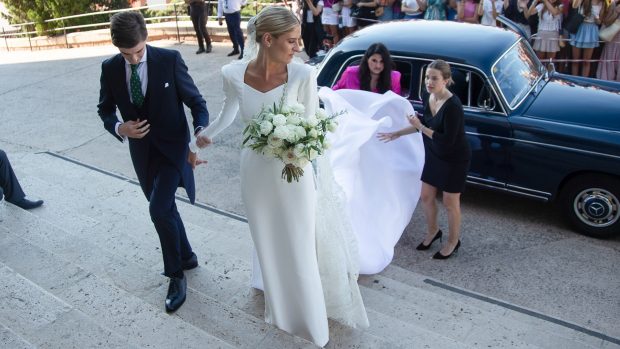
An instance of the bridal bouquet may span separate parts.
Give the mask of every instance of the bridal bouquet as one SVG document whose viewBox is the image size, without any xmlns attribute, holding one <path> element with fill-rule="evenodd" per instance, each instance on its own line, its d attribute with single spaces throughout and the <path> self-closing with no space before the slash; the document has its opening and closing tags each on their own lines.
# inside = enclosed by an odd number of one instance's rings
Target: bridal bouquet
<svg viewBox="0 0 620 349">
<path fill-rule="evenodd" d="M 307 119 L 303 117 L 305 110 L 304 104 L 296 103 L 284 106 L 284 95 L 279 105 L 274 104 L 272 108 L 264 108 L 252 119 L 243 132 L 244 136 L 243 145 L 249 147 L 259 153 L 274 157 L 281 160 L 285 165 L 282 171 L 282 178 L 288 182 L 297 181 L 304 174 L 303 167 L 323 153 L 329 146 L 326 137 L 327 132 L 333 132 L 337 126 L 335 118 L 345 112 L 329 116 L 324 109 L 319 108 L 315 114 Z"/>
</svg>

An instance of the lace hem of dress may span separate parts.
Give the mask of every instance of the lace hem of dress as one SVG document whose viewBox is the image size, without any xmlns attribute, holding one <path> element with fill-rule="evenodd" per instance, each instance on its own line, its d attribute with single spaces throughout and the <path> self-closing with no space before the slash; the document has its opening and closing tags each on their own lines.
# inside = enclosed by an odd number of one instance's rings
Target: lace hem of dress
<svg viewBox="0 0 620 349">
<path fill-rule="evenodd" d="M 317 159 L 316 164 L 317 203 L 316 216 L 316 244 L 319 269 L 328 317 L 351 327 L 369 327 L 369 322 L 357 282 L 359 275 L 359 255 L 357 243 L 345 206 L 345 194 L 335 181 L 327 153 Z"/>
</svg>

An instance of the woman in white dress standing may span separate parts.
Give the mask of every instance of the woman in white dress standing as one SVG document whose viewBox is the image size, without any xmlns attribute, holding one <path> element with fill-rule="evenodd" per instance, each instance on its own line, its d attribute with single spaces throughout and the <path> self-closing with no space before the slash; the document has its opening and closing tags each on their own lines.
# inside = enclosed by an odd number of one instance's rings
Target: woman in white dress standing
<svg viewBox="0 0 620 349">
<path fill-rule="evenodd" d="M 351 325 L 367 326 L 367 319 L 357 284 L 357 270 L 347 270 L 322 282 L 317 255 L 334 255 L 333 251 L 317 251 L 316 238 L 316 194 L 312 165 L 304 167 L 304 174 L 299 180 L 288 183 L 281 178 L 283 163 L 275 158 L 260 154 L 249 148 L 243 148 L 241 156 L 241 177 L 242 195 L 253 240 L 262 272 L 265 300 L 265 320 L 288 332 L 309 340 L 322 347 L 328 342 L 328 314 L 333 317 L 329 307 L 337 307 L 335 317 L 343 319 Z M 225 99 L 220 116 L 197 136 L 196 144 L 201 148 L 210 144 L 215 136 L 232 123 L 238 111 L 246 124 L 264 107 L 268 107 L 277 103 L 284 97 L 285 104 L 300 103 L 306 107 L 304 118 L 314 115 L 318 107 L 316 81 L 312 68 L 303 64 L 291 63 L 295 53 L 300 51 L 299 43 L 301 35 L 300 23 L 291 11 L 285 8 L 272 6 L 264 9 L 248 23 L 248 41 L 245 52 L 246 60 L 229 64 L 222 68 Z M 318 246 L 335 245 L 342 248 L 342 244 L 322 244 Z M 333 289 L 346 290 L 334 294 Z"/>
</svg>

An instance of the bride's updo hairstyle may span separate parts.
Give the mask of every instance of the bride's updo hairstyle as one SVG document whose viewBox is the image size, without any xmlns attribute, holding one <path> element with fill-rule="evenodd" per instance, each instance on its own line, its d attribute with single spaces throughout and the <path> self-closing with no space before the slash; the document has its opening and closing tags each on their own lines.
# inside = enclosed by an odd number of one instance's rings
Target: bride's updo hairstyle
<svg viewBox="0 0 620 349">
<path fill-rule="evenodd" d="M 289 8 L 277 6 L 269 6 L 262 9 L 256 16 L 252 17 L 248 23 L 248 32 L 254 31 L 256 40 L 257 43 L 261 43 L 264 34 L 269 33 L 275 38 L 296 28 L 301 23 Z"/>
</svg>

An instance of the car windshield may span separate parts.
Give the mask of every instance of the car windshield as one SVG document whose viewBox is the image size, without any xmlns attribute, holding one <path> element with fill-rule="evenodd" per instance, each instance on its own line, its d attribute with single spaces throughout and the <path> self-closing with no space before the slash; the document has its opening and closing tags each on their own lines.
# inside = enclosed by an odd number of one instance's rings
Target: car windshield
<svg viewBox="0 0 620 349">
<path fill-rule="evenodd" d="M 520 40 L 517 44 L 513 46 L 497 61 L 492 70 L 493 75 L 506 101 L 511 108 L 515 108 L 531 89 L 541 76 L 542 72 L 541 66 L 534 53 L 524 41 Z"/>
</svg>

